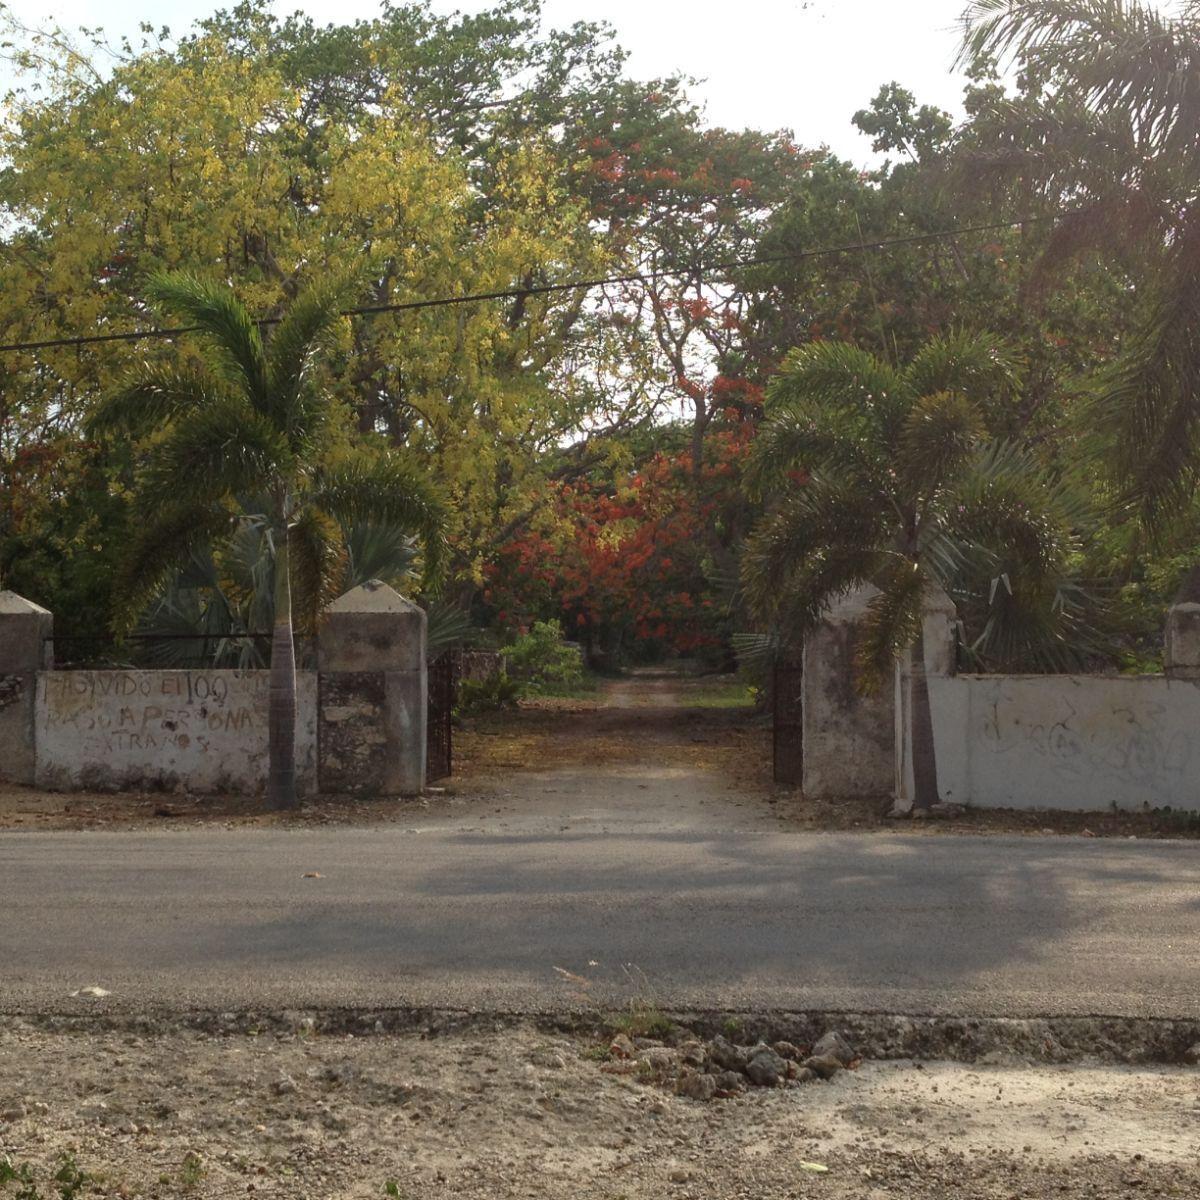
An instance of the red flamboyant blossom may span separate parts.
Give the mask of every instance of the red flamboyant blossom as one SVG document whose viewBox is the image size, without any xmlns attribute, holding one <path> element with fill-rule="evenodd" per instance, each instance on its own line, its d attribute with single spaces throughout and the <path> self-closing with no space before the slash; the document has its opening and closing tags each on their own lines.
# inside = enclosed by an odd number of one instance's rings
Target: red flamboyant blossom
<svg viewBox="0 0 1200 1200">
<path fill-rule="evenodd" d="M 632 640 L 660 653 L 689 654 L 721 644 L 723 609 L 713 602 L 707 557 L 711 531 L 729 497 L 737 495 L 737 476 L 753 429 L 749 422 L 711 433 L 699 472 L 694 471 L 690 453 L 656 454 L 638 469 L 603 486 L 596 483 L 559 487 L 543 524 L 508 541 L 487 569 L 486 599 L 500 624 L 512 629 L 537 617 L 557 617 L 581 639 L 597 645 Z"/>
</svg>

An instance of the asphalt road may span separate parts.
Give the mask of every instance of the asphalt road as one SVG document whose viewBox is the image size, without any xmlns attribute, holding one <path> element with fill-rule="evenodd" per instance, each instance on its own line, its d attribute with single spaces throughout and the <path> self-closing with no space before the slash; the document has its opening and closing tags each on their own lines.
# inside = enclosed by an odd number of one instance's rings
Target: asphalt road
<svg viewBox="0 0 1200 1200">
<path fill-rule="evenodd" d="M 1188 843 L 1073 839 L 673 831 L 476 833 L 391 827 L 320 830 L 0 834 L 0 1011 L 440 1005 L 535 1010 L 614 1004 L 638 996 L 665 1006 L 858 1010 L 985 1015 L 1095 1014 L 1200 1017 L 1200 846 Z M 108 990 L 106 999 L 70 994 L 91 985 Z"/>
</svg>

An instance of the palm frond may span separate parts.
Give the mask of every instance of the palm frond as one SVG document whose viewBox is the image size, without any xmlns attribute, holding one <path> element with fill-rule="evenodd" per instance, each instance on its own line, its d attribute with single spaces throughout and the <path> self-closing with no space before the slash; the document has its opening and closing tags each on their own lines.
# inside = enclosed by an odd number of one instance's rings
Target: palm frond
<svg viewBox="0 0 1200 1200">
<path fill-rule="evenodd" d="M 971 650 L 993 665 L 1024 670 L 1034 666 L 1068 670 L 1099 650 L 1101 639 L 1089 615 L 1094 607 L 1073 578 L 1073 566 L 1079 559 L 1085 533 L 1095 521 L 1086 495 L 1068 479 L 1052 477 L 1028 450 L 1008 442 L 986 446 L 964 478 L 956 496 L 955 531 L 970 548 L 958 577 L 947 584 L 955 596 L 964 624 L 971 628 Z"/>
<path fill-rule="evenodd" d="M 1124 498 L 1139 505 L 1150 530 L 1158 530 L 1190 495 L 1197 476 L 1197 457 L 1200 450 L 1200 273 L 1195 268 L 1200 255 L 1200 214 L 1195 215 L 1171 252 L 1170 270 L 1160 282 L 1145 318 L 1111 365 L 1098 375 L 1095 401 L 1089 413 L 1109 448 Z"/>
<path fill-rule="evenodd" d="M 965 13 L 964 58 L 1012 58 L 1042 68 L 1059 69 L 1092 108 L 1127 111 L 1145 145 L 1169 149 L 1195 148 L 1200 107 L 1200 57 L 1195 12 L 1169 19 L 1136 0 L 974 0 Z"/>
<path fill-rule="evenodd" d="M 395 586 L 400 585 L 412 572 L 413 566 L 419 555 L 419 546 L 410 532 L 398 526 L 360 521 L 343 530 L 347 553 L 346 575 L 342 586 L 347 590 L 373 579 L 378 579 Z"/>
<path fill-rule="evenodd" d="M 343 276 L 334 275 L 310 285 L 295 298 L 270 338 L 267 350 L 269 393 L 275 421 L 285 431 L 294 449 L 311 442 L 318 430 L 326 404 L 311 386 L 314 367 L 331 344 L 334 331 L 345 320 L 341 311 L 349 303 L 355 289 L 354 280 Z"/>
<path fill-rule="evenodd" d="M 858 687 L 865 692 L 875 691 L 890 679 L 898 656 L 915 641 L 920 631 L 928 579 L 918 563 L 896 557 L 874 581 L 879 590 L 868 603 L 867 611 L 859 628 L 856 661 L 859 672 Z"/>
<path fill-rule="evenodd" d="M 786 643 L 796 642 L 815 626 L 831 599 L 870 580 L 880 567 L 887 530 L 878 508 L 854 491 L 823 485 L 789 497 L 779 508 L 762 519 L 745 543 L 742 559 L 742 576 L 751 610 L 766 623 L 773 623 Z"/>
<path fill-rule="evenodd" d="M 876 448 L 886 451 L 914 396 L 904 375 L 867 351 L 847 343 L 826 341 L 792 350 L 768 386 L 766 409 L 768 416 L 783 410 L 814 419 L 822 413 L 854 422 L 861 438 L 870 438 Z"/>
<path fill-rule="evenodd" d="M 435 600 L 427 609 L 427 634 L 426 649 L 427 657 L 432 659 L 445 650 L 460 646 L 469 639 L 473 631 L 469 613 L 457 605 Z"/>
<path fill-rule="evenodd" d="M 345 546 L 339 527 L 331 518 L 313 508 L 307 508 L 289 529 L 288 541 L 293 603 L 293 618 L 299 632 L 308 635 L 315 634 L 320 614 L 343 590 L 347 559 Z"/>
<path fill-rule="evenodd" d="M 171 583 L 143 615 L 136 630 L 146 637 L 140 648 L 139 660 L 160 669 L 182 669 L 199 666 L 218 668 L 227 667 L 253 668 L 265 665 L 264 659 L 253 639 L 242 636 L 248 633 L 218 588 L 189 586 L 185 573 Z M 202 552 L 195 555 L 199 562 L 208 557 Z"/>
<path fill-rule="evenodd" d="M 1062 277 L 1065 269 L 1081 256 L 1092 253 L 1111 254 L 1115 251 L 1130 258 L 1161 253 L 1170 214 L 1163 211 L 1145 189 L 1117 184 L 1112 192 L 1099 196 L 1060 216 L 1055 222 L 1024 289 L 1026 296 L 1036 298 Z"/>
<path fill-rule="evenodd" d="M 188 272 L 161 272 L 150 275 L 145 284 L 145 294 L 150 301 L 180 317 L 209 339 L 216 350 L 218 363 L 228 382 L 243 392 L 253 408 L 262 416 L 270 416 L 268 368 L 262 338 L 258 327 L 233 291 L 225 284 Z"/>
<path fill-rule="evenodd" d="M 812 473 L 831 471 L 840 475 L 853 475 L 879 491 L 888 487 L 888 457 L 872 439 L 863 438 L 844 426 L 838 430 L 824 413 L 804 414 L 791 409 L 774 413 L 763 421 L 752 445 L 744 476 L 747 489 L 755 499 L 769 498 L 779 489 L 804 484 Z"/>
<path fill-rule="evenodd" d="M 256 631 L 271 630 L 274 623 L 274 572 L 275 548 L 271 530 L 271 521 L 265 512 L 268 502 L 266 497 L 243 497 L 236 502 L 239 514 L 234 531 L 215 548 L 214 561 L 218 588 L 236 611 L 242 624 L 247 628 Z"/>
<path fill-rule="evenodd" d="M 165 503 L 204 503 L 269 489 L 277 474 L 286 469 L 290 452 L 285 441 L 266 418 L 232 397 L 209 405 L 177 420 L 163 440 L 154 446 L 148 456 L 139 491 L 139 506 L 152 510 Z"/>
<path fill-rule="evenodd" d="M 160 430 L 181 416 L 197 412 L 211 405 L 222 397 L 211 381 L 198 373 L 159 365 L 145 364 L 119 387 L 99 401 L 85 424 L 90 435 L 101 437 L 123 432 L 139 436 Z"/>
<path fill-rule="evenodd" d="M 427 582 L 433 586 L 439 579 L 443 561 L 446 514 L 443 499 L 422 468 L 397 452 L 376 457 L 360 454 L 329 469 L 319 481 L 313 496 L 314 505 L 331 516 L 345 528 L 361 523 L 374 523 L 408 531 L 420 540 L 424 553 L 424 571 Z"/>
<path fill-rule="evenodd" d="M 928 340 L 916 354 L 903 374 L 915 396 L 926 396 L 947 392 L 964 395 L 981 408 L 986 408 L 991 400 L 1011 394 L 1018 386 L 1017 366 L 1012 353 L 1000 338 L 990 334 L 955 332 Z"/>
<path fill-rule="evenodd" d="M 902 432 L 898 456 L 899 474 L 918 496 L 934 497 L 969 459 L 983 429 L 983 421 L 978 406 L 962 392 L 941 391 L 922 395 L 910 411 Z"/>
<path fill-rule="evenodd" d="M 165 505 L 156 512 L 150 512 L 136 525 L 116 579 L 113 593 L 119 604 L 115 622 L 118 632 L 127 632 L 151 602 L 167 587 L 178 572 L 204 547 L 231 530 L 234 518 L 227 512 L 213 505 Z"/>
<path fill-rule="evenodd" d="M 740 632 L 731 635 L 730 642 L 740 670 L 746 673 L 762 673 L 777 657 L 781 648 L 778 634 L 774 631 L 766 632 Z"/>
</svg>

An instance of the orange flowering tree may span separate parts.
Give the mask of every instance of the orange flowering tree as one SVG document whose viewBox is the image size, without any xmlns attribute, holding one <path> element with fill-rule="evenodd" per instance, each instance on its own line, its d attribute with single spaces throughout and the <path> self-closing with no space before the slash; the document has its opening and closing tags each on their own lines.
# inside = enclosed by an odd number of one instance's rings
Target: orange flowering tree
<svg viewBox="0 0 1200 1200">
<path fill-rule="evenodd" d="M 678 655 L 720 658 L 728 641 L 729 603 L 723 588 L 723 551 L 732 551 L 743 524 L 740 474 L 753 429 L 749 422 L 730 422 L 706 440 L 704 456 L 696 471 L 689 448 L 654 449 L 639 465 L 625 470 L 596 472 L 584 480 L 558 487 L 543 521 L 509 540 L 485 569 L 484 602 L 498 626 L 516 633 L 538 618 L 559 618 L 570 635 L 584 644 L 592 661 L 600 665 Z"/>
</svg>

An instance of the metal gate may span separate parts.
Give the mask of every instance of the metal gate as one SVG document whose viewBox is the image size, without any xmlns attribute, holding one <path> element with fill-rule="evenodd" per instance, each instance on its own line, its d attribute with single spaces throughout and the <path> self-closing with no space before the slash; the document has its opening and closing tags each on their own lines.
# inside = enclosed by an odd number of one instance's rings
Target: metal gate
<svg viewBox="0 0 1200 1200">
<path fill-rule="evenodd" d="M 428 662 L 427 683 L 427 749 L 426 780 L 430 782 L 449 777 L 452 772 L 452 720 L 458 681 L 458 658 L 454 651 L 446 651 Z"/>
<path fill-rule="evenodd" d="M 773 676 L 773 756 L 774 778 L 776 782 L 795 785 L 801 785 L 803 752 L 802 733 L 802 666 L 797 663 L 776 663 Z"/>
</svg>

